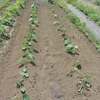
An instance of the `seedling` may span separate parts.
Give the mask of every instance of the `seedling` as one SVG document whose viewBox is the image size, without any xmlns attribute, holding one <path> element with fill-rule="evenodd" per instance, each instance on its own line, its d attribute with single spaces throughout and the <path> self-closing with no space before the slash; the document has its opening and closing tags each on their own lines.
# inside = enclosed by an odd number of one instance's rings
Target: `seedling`
<svg viewBox="0 0 100 100">
<path fill-rule="evenodd" d="M 25 68 L 24 67 L 23 72 L 20 73 L 20 75 L 26 78 L 30 77 L 29 76 L 27 72 L 27 69 Z"/>
<path fill-rule="evenodd" d="M 21 97 L 23 97 L 23 100 L 30 100 L 30 98 L 28 94 L 25 94 Z"/>
<path fill-rule="evenodd" d="M 58 25 L 62 22 L 60 21 L 56 21 L 52 23 L 55 25 Z"/>
<path fill-rule="evenodd" d="M 60 34 L 63 36 L 65 36 L 65 33 L 63 32 Z"/>
<path fill-rule="evenodd" d="M 81 69 L 81 62 L 77 60 L 76 59 L 76 63 L 73 65 L 72 65 L 74 68 L 74 70 L 78 70 Z"/>
<path fill-rule="evenodd" d="M 63 43 L 64 41 L 64 45 L 68 45 L 67 44 L 69 40 L 68 38 L 64 38 Z"/>
<path fill-rule="evenodd" d="M 76 49 L 78 49 L 78 46 L 72 44 L 68 44 L 66 47 L 67 52 L 71 53 Z"/>
<path fill-rule="evenodd" d="M 52 7 L 51 11 L 54 12 L 54 9 Z"/>
<path fill-rule="evenodd" d="M 24 85 L 23 85 L 21 80 L 16 80 L 17 88 L 20 88 L 20 91 L 23 93 L 25 93 L 26 89 L 25 89 Z"/>
<path fill-rule="evenodd" d="M 18 94 L 15 94 L 12 99 L 23 100 L 30 100 L 30 98 L 28 94 L 24 94 L 22 95 L 22 99 L 18 99 Z"/>
<path fill-rule="evenodd" d="M 33 61 L 34 61 L 34 52 L 30 50 L 26 52 L 22 52 L 25 53 L 25 57 L 22 57 L 18 58 L 17 62 L 20 62 L 21 61 L 26 57 L 29 59 L 23 62 L 26 62 L 23 64 L 27 64 L 30 60 Z M 29 60 L 29 61 L 28 62 L 28 60 Z"/>
<path fill-rule="evenodd" d="M 57 18 L 57 14 L 51 14 L 56 18 Z"/>
<path fill-rule="evenodd" d="M 81 62 L 77 60 L 76 60 L 75 64 L 71 65 L 73 66 L 73 70 L 72 70 L 66 75 L 72 77 L 74 75 L 75 71 L 77 71 L 81 69 L 81 64 L 80 66 Z"/>
<path fill-rule="evenodd" d="M 63 27 L 58 29 L 58 30 L 62 32 L 65 32 L 67 30 Z"/>
<path fill-rule="evenodd" d="M 79 84 L 80 86 L 78 90 L 78 93 L 79 91 L 82 95 L 83 89 L 89 90 L 87 89 L 92 87 L 91 86 L 89 82 L 87 82 L 87 79 L 91 77 L 92 76 L 84 76 L 84 79 L 83 80 L 78 82 L 78 86 Z"/>
</svg>

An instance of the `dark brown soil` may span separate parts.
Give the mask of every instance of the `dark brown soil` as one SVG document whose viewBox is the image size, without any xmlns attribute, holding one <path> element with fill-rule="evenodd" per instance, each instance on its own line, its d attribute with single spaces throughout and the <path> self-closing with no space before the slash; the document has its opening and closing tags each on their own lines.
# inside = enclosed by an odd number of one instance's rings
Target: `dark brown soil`
<svg viewBox="0 0 100 100">
<path fill-rule="evenodd" d="M 37 38 L 34 42 L 37 46 L 38 47 L 34 47 L 33 51 L 35 52 L 35 62 L 27 66 L 27 71 L 29 74 L 29 78 L 25 81 L 23 82 L 25 87 L 26 87 L 26 93 L 30 96 L 31 100 L 99 100 L 100 96 L 100 81 L 99 77 L 100 67 L 99 68 L 100 62 L 100 55 L 95 49 L 94 44 L 89 41 L 84 35 L 75 25 L 71 23 L 68 17 L 66 12 L 56 4 L 55 3 L 51 6 L 54 8 L 54 12 L 51 12 L 51 7 L 47 4 L 38 4 L 37 12 L 37 16 L 39 20 L 38 27 L 34 27 L 37 34 Z M 16 84 L 15 81 L 23 78 L 19 75 L 22 70 L 23 70 L 23 66 L 19 68 L 19 66 L 22 64 L 15 61 L 24 54 L 21 53 L 22 49 L 21 44 L 26 40 L 22 37 L 25 35 L 29 32 L 29 25 L 28 21 L 30 14 L 30 7 L 32 4 L 33 0 L 29 0 L 27 3 L 26 7 L 22 11 L 21 15 L 17 20 L 17 24 L 14 28 L 15 30 L 13 31 L 11 40 L 8 43 L 5 55 L 3 57 L 0 63 L 0 100 L 11 100 L 14 94 L 18 94 L 20 99 L 21 98 L 21 94 L 19 89 L 16 88 Z M 53 22 L 57 20 L 61 20 L 64 19 L 64 21 L 60 24 L 67 30 L 65 31 L 66 35 L 64 37 L 69 39 L 69 43 L 73 44 L 78 45 L 80 51 L 76 51 L 72 54 L 67 53 L 63 42 L 63 38 L 60 31 L 59 30 L 56 25 L 53 25 Z M 91 86 L 92 87 L 87 89 L 89 90 L 84 89 L 82 94 L 81 95 L 78 91 L 79 87 L 78 83 L 79 81 L 84 79 L 83 76 L 91 76 L 91 78 L 87 79 L 87 80 Z M 73 67 L 72 65 L 76 63 L 74 62 L 77 60 L 81 61 L 81 65 L 79 68 L 79 70 L 74 72 L 72 77 L 68 76 L 68 75 L 72 70 L 73 72 Z M 53 14 L 57 14 L 57 18 L 54 18 Z"/>
</svg>

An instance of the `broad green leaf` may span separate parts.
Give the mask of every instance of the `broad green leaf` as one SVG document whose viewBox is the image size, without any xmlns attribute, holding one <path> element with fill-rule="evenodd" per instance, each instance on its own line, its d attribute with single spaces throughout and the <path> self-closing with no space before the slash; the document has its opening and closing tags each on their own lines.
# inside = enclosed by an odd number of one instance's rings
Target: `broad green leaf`
<svg viewBox="0 0 100 100">
<path fill-rule="evenodd" d="M 16 99 L 18 96 L 18 94 L 15 94 L 12 99 Z"/>
<path fill-rule="evenodd" d="M 31 100 L 29 96 L 30 95 L 24 94 L 23 96 L 23 100 Z"/>
<path fill-rule="evenodd" d="M 22 72 L 21 71 L 20 75 L 27 78 L 29 77 L 28 73 Z"/>
<path fill-rule="evenodd" d="M 66 46 L 66 50 L 69 52 L 72 52 L 74 49 L 74 45 L 73 44 L 69 44 Z"/>
<path fill-rule="evenodd" d="M 64 44 L 67 44 L 69 40 L 66 38 L 64 38 Z"/>
<path fill-rule="evenodd" d="M 25 77 L 28 78 L 29 77 L 28 73 L 25 73 Z"/>
<path fill-rule="evenodd" d="M 34 55 L 34 52 L 32 51 L 28 51 L 27 54 L 29 55 L 27 55 L 30 60 L 34 61 L 34 57 L 33 59 Z"/>
<path fill-rule="evenodd" d="M 20 90 L 23 92 L 25 92 L 26 89 L 25 88 L 22 84 L 20 87 Z"/>
<path fill-rule="evenodd" d="M 38 19 L 35 18 L 34 21 L 34 23 L 38 23 Z"/>
<path fill-rule="evenodd" d="M 30 33 L 34 38 L 37 38 L 36 33 L 33 29 Z"/>
<path fill-rule="evenodd" d="M 21 58 L 18 58 L 17 62 L 19 62 L 23 60 L 23 57 L 19 57 Z"/>
<path fill-rule="evenodd" d="M 78 46 L 76 46 L 72 44 L 68 44 L 66 47 L 66 50 L 69 52 L 73 52 L 74 49 L 78 49 Z"/>
<path fill-rule="evenodd" d="M 32 43 L 32 40 L 28 40 L 27 42 L 29 46 L 30 45 L 31 47 Z"/>
<path fill-rule="evenodd" d="M 20 75 L 24 77 L 25 73 L 24 72 L 20 72 Z"/>
</svg>

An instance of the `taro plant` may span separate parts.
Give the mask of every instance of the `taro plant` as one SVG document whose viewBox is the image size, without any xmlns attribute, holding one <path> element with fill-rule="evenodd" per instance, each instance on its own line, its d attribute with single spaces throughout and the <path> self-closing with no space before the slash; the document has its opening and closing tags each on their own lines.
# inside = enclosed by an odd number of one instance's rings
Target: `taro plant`
<svg viewBox="0 0 100 100">
<path fill-rule="evenodd" d="M 82 94 L 82 93 L 84 89 L 89 90 L 87 89 L 91 88 L 91 86 L 89 82 L 86 80 L 89 78 L 91 78 L 91 76 L 84 76 L 84 79 L 78 82 L 77 86 L 79 87 L 78 92 Z"/>
</svg>

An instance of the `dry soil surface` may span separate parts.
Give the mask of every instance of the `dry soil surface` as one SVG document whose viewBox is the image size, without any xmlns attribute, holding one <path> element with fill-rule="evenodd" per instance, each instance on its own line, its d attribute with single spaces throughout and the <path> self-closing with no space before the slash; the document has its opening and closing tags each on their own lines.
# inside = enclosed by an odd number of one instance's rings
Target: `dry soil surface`
<svg viewBox="0 0 100 100">
<path fill-rule="evenodd" d="M 55 3 L 51 5 L 54 9 L 54 12 L 51 12 L 51 8 L 49 4 L 45 3 L 46 4 L 37 4 L 37 17 L 39 20 L 39 22 L 35 28 L 35 30 L 37 34 L 37 39 L 34 40 L 34 43 L 38 46 L 33 48 L 33 50 L 35 53 L 35 61 L 34 63 L 30 63 L 27 67 L 27 71 L 29 74 L 29 78 L 23 82 L 23 83 L 26 88 L 26 93 L 30 96 L 31 100 L 99 100 L 100 96 L 100 55 L 95 49 L 95 48 L 94 44 L 90 42 L 78 28 L 73 24 L 72 24 L 67 16 L 67 13 Z M 18 94 L 20 99 L 22 95 L 20 91 L 17 87 L 16 89 L 16 85 L 15 81 L 18 80 L 22 79 L 22 76 L 20 76 L 20 72 L 23 70 L 24 66 L 19 66 L 22 64 L 15 61 L 24 54 L 21 53 L 22 49 L 21 44 L 26 40 L 22 37 L 25 35 L 29 32 L 29 23 L 28 21 L 30 17 L 30 8 L 32 4 L 33 0 L 28 0 L 24 9 L 22 9 L 21 14 L 17 19 L 17 23 L 15 27 L 14 26 L 15 31 L 13 31 L 12 36 L 8 43 L 5 55 L 3 56 L 1 61 L 0 64 L 0 100 L 11 100 L 14 94 Z M 69 43 L 72 44 L 78 45 L 79 49 L 79 50 L 75 51 L 71 54 L 67 52 L 66 51 L 63 41 L 64 37 L 69 39 Z M 84 76 L 90 76 L 92 77 L 86 80 L 88 81 L 91 86 L 91 88 L 85 89 L 82 90 L 82 94 L 79 93 L 78 90 L 81 87 L 78 84 L 79 81 L 84 79 Z M 60 31 L 58 27 L 52 23 L 55 21 L 62 21 L 63 19 L 63 22 L 59 24 L 62 25 L 65 29 L 66 27 L 65 33 L 67 34 L 63 37 L 61 34 L 61 29 Z M 74 65 L 76 60 L 80 60 L 81 64 L 78 71 L 73 72 L 73 66 L 71 65 Z M 57 14 L 57 18 L 56 18 L 51 14 Z M 71 78 L 69 74 L 73 74 Z"/>
</svg>

